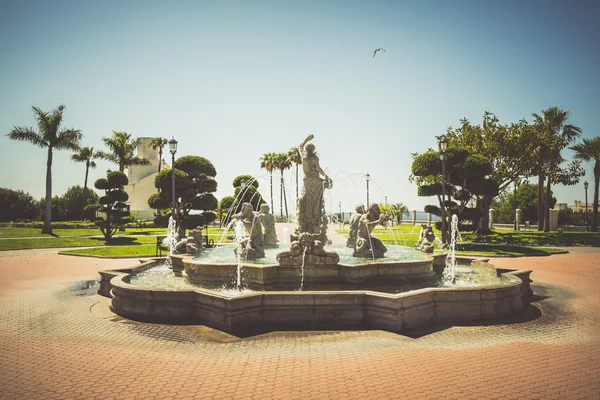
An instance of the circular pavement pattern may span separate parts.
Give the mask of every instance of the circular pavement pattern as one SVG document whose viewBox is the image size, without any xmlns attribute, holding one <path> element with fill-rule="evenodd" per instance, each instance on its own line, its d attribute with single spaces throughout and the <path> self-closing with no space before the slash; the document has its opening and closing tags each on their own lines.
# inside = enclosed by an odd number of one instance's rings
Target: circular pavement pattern
<svg viewBox="0 0 600 400">
<path fill-rule="evenodd" d="M 485 325 L 438 327 L 434 330 L 410 332 L 402 335 L 380 331 L 341 331 L 277 332 L 246 338 L 237 338 L 203 326 L 173 326 L 137 323 L 117 316 L 108 310 L 109 300 L 96 294 L 98 270 L 127 267 L 138 260 L 106 260 L 57 255 L 57 249 L 0 252 L 0 399 L 351 399 L 573 399 L 600 398 L 600 248 L 573 248 L 569 254 L 540 257 L 492 259 L 491 263 L 499 266 L 532 270 L 534 300 L 525 314 L 516 319 L 501 321 Z"/>
</svg>

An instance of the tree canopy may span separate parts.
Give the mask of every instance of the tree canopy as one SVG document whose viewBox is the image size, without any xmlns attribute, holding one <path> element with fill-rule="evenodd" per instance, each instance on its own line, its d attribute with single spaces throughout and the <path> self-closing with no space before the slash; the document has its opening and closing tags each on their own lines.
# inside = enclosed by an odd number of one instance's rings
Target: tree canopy
<svg viewBox="0 0 600 400">
<path fill-rule="evenodd" d="M 460 220 L 463 227 L 467 227 L 467 221 L 471 221 L 470 226 L 482 233 L 487 233 L 488 227 L 486 222 L 491 199 L 498 194 L 498 184 L 496 180 L 488 177 L 492 170 L 491 161 L 479 154 L 470 152 L 463 148 L 457 147 L 455 143 L 443 153 L 445 160 L 445 197 L 443 193 L 444 189 L 442 157 L 442 153 L 431 150 L 421 154 L 413 154 L 413 158 L 411 181 L 415 181 L 418 186 L 418 195 L 426 197 L 434 196 L 438 197 L 438 205 L 430 205 L 425 207 L 425 211 L 442 217 L 442 207 L 449 211 L 443 216 L 448 220 L 452 214 L 458 214 Z M 467 208 L 468 203 L 474 199 L 477 204 L 477 208 Z M 447 232 L 442 232 L 442 240 L 447 239 Z M 447 221 L 442 220 L 442 226 L 448 226 Z"/>
<path fill-rule="evenodd" d="M 109 148 L 109 152 L 99 151 L 98 153 L 98 157 L 114 163 L 118 165 L 119 171 L 123 172 L 126 167 L 133 165 L 149 165 L 150 161 L 146 158 L 140 158 L 135 155 L 135 151 L 140 141 L 139 139 L 132 139 L 130 134 L 125 132 L 113 131 L 112 137 L 108 138 L 102 138 L 105 145 Z"/>
<path fill-rule="evenodd" d="M 174 165 L 175 179 L 175 195 L 178 200 L 174 211 L 172 205 L 172 169 L 164 169 L 155 177 L 155 187 L 161 191 L 150 196 L 148 200 L 149 206 L 158 211 L 154 221 L 157 226 L 167 226 L 169 217 L 173 211 L 174 212 L 177 225 L 180 230 L 180 236 L 184 235 L 186 229 L 191 229 L 205 225 L 215 220 L 216 214 L 210 210 L 217 210 L 218 202 L 212 193 L 217 190 L 216 171 L 211 162 L 203 157 L 195 156 L 184 156 L 176 160 Z"/>
<path fill-rule="evenodd" d="M 99 217 L 96 223 L 103 234 L 107 241 L 116 233 L 120 226 L 128 222 L 129 212 L 125 203 L 129 198 L 128 194 L 123 190 L 123 186 L 128 185 L 128 178 L 122 171 L 109 171 L 106 178 L 100 178 L 95 183 L 96 188 L 105 192 L 105 195 L 99 198 L 97 210 L 105 214 L 105 218 Z"/>
</svg>

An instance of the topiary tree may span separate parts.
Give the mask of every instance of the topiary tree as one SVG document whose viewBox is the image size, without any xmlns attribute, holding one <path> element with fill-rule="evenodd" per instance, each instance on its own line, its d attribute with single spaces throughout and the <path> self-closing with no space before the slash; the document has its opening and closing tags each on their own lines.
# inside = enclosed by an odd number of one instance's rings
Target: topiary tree
<svg viewBox="0 0 600 400">
<path fill-rule="evenodd" d="M 446 221 L 442 221 L 442 225 L 449 227 L 448 221 L 453 214 L 457 214 L 464 228 L 470 227 L 483 234 L 489 233 L 488 221 L 489 207 L 492 198 L 498 195 L 498 184 L 495 180 L 488 177 L 492 170 L 491 162 L 479 154 L 472 154 L 464 149 L 452 147 L 445 152 L 446 159 L 445 166 L 445 198 L 442 194 L 443 188 L 441 154 L 432 150 L 422 154 L 413 154 L 412 174 L 408 180 L 418 183 L 418 196 L 437 196 L 439 205 L 429 205 L 424 208 L 426 212 L 442 217 L 441 209 L 443 205 L 448 211 L 445 216 Z M 478 205 L 474 208 L 468 208 L 467 204 L 473 199 Z M 442 232 L 442 241 L 447 242 L 448 232 Z"/>
<path fill-rule="evenodd" d="M 258 210 L 259 206 L 265 202 L 258 190 L 259 184 L 257 180 L 252 175 L 240 175 L 233 180 L 232 184 L 234 188 L 234 196 L 224 196 L 220 203 L 220 209 L 226 213 L 222 223 L 228 224 L 230 220 L 231 216 L 241 211 L 241 207 L 244 202 L 248 202 L 252 204 L 254 210 Z"/>
<path fill-rule="evenodd" d="M 96 181 L 94 185 L 97 189 L 105 191 L 105 195 L 100 198 L 97 206 L 97 210 L 105 214 L 107 218 L 101 218 L 97 219 L 96 223 L 107 241 L 116 233 L 120 225 L 124 225 L 128 222 L 129 212 L 125 203 L 129 198 L 128 194 L 122 188 L 128 184 L 128 178 L 123 172 L 117 171 L 107 172 L 107 178 L 101 178 Z"/>
<path fill-rule="evenodd" d="M 158 211 L 154 221 L 157 226 L 164 227 L 168 225 L 169 216 L 174 212 L 177 225 L 179 229 L 179 236 L 184 238 L 186 229 L 191 229 L 208 224 L 216 219 L 216 214 L 209 211 L 218 209 L 218 202 L 212 193 L 217 190 L 217 182 L 213 179 L 216 175 L 216 170 L 210 161 L 202 157 L 196 156 L 185 156 L 176 160 L 174 164 L 175 174 L 175 194 L 178 200 L 174 211 L 172 203 L 172 169 L 164 169 L 155 177 L 155 187 L 161 191 L 150 196 L 148 200 L 149 206 Z"/>
</svg>

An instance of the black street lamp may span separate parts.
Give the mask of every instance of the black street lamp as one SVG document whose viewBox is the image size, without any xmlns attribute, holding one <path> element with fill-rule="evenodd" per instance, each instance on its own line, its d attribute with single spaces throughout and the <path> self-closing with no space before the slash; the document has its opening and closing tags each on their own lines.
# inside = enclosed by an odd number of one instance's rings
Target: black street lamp
<svg viewBox="0 0 600 400">
<path fill-rule="evenodd" d="M 175 183 L 175 167 L 174 169 L 175 155 L 177 150 L 177 146 L 178 142 L 173 138 L 168 142 L 169 150 L 172 155 L 172 163 L 171 167 L 172 173 L 172 216 L 175 221 L 176 215 L 176 206 Z"/>
<path fill-rule="evenodd" d="M 366 203 L 367 209 L 369 206 L 369 187 L 370 175 L 368 172 L 365 176 L 366 182 L 366 187 L 367 189 L 366 193 L 367 197 Z"/>
<path fill-rule="evenodd" d="M 517 190 L 518 182 L 519 181 L 515 180 L 514 185 L 514 222 L 514 230 L 517 231 L 518 231 L 519 227 L 518 228 L 517 211 Z"/>
<path fill-rule="evenodd" d="M 446 192 L 445 188 L 446 184 L 445 173 L 446 156 L 445 151 L 446 153 L 448 143 L 447 139 L 443 138 L 439 140 L 440 157 L 442 164 L 442 202 L 441 206 L 442 222 L 442 241 L 445 245 L 447 242 L 447 231 L 446 214 L 445 210 L 446 206 L 446 197 L 445 199 Z"/>
<path fill-rule="evenodd" d="M 585 196 L 585 214 L 586 228 L 586 232 L 588 232 L 588 199 L 587 192 L 589 185 L 590 184 L 586 181 L 584 182 Z"/>
</svg>

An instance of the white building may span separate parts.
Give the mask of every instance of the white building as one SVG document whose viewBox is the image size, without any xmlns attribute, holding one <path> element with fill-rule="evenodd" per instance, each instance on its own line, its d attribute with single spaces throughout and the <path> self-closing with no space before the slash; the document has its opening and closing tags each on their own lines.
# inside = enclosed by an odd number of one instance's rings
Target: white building
<svg viewBox="0 0 600 400">
<path fill-rule="evenodd" d="M 129 197 L 128 203 L 132 213 L 136 214 L 138 219 L 154 219 L 154 210 L 149 207 L 148 203 L 148 199 L 152 194 L 158 192 L 154 185 L 155 178 L 158 172 L 158 165 L 162 161 L 158 159 L 158 149 L 154 150 L 150 147 L 150 143 L 155 138 L 147 137 L 141 137 L 139 145 L 137 149 L 137 156 L 141 158 L 146 158 L 150 160 L 150 165 L 140 166 L 128 166 L 128 174 L 129 184 L 123 189 L 128 193 Z M 163 162 L 160 170 L 166 168 L 170 168 L 170 165 Z M 163 156 L 165 149 L 168 153 L 168 148 L 163 148 Z"/>
</svg>

